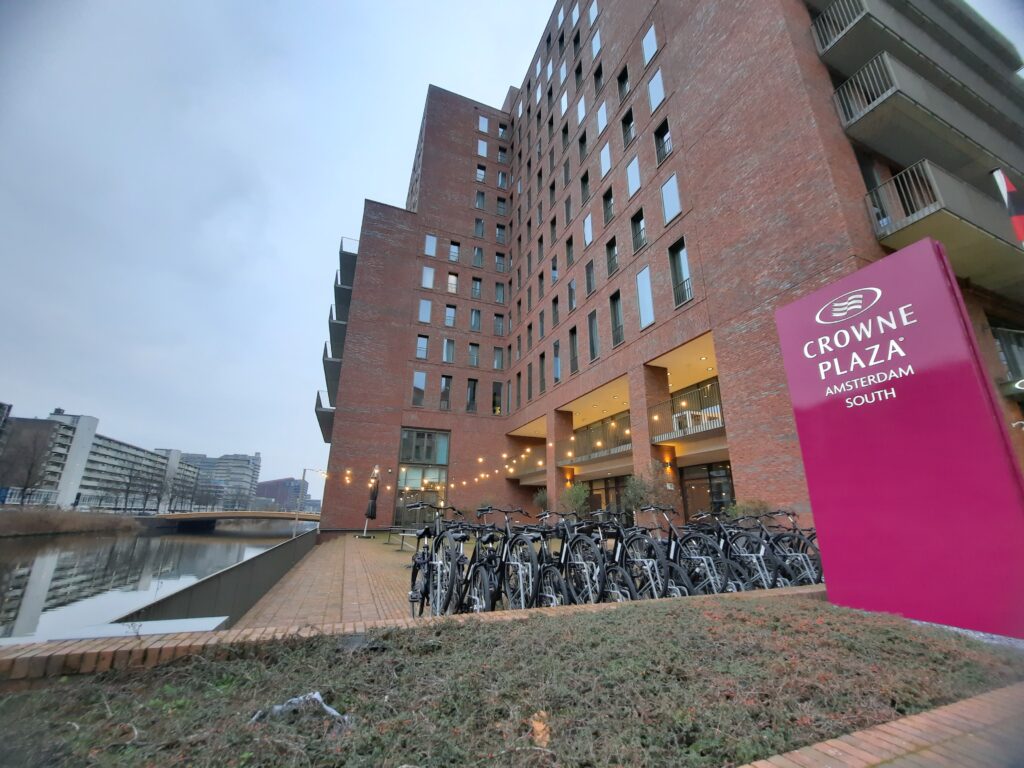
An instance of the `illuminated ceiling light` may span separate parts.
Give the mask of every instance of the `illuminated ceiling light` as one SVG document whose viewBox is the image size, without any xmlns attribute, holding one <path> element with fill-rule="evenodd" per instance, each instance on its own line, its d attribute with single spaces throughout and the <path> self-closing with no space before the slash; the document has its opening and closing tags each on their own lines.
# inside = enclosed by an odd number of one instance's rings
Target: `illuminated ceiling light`
<svg viewBox="0 0 1024 768">
<path fill-rule="evenodd" d="M 478 457 L 478 463 L 483 463 L 484 460 L 483 457 Z"/>
<path fill-rule="evenodd" d="M 707 360 L 707 356 L 702 356 L 698 359 L 700 359 L 700 361 L 705 361 Z"/>
<path fill-rule="evenodd" d="M 544 462 L 540 460 L 539 459 L 537 463 L 538 467 L 542 467 L 544 466 Z"/>
<path fill-rule="evenodd" d="M 508 458 L 508 454 L 506 453 L 502 453 L 501 456 L 502 459 L 506 459 Z"/>
<path fill-rule="evenodd" d="M 529 447 L 525 448 L 525 450 L 527 454 L 531 452 L 531 448 Z"/>
<path fill-rule="evenodd" d="M 652 416 L 652 420 L 654 421 L 658 421 L 659 420 L 659 416 L 656 414 Z"/>
<path fill-rule="evenodd" d="M 681 403 L 682 406 L 686 406 L 687 405 L 687 401 L 683 400 Z"/>
<path fill-rule="evenodd" d="M 618 395 L 614 395 L 613 394 L 612 399 L 618 399 Z"/>
<path fill-rule="evenodd" d="M 602 447 L 602 443 L 599 439 L 595 444 L 598 448 Z"/>
<path fill-rule="evenodd" d="M 617 426 L 615 422 L 613 421 L 614 422 L 610 422 L 610 428 L 614 429 Z"/>
<path fill-rule="evenodd" d="M 707 367 L 706 371 L 707 370 L 709 372 L 713 371 L 713 367 Z"/>
<path fill-rule="evenodd" d="M 628 428 L 627 427 L 624 431 L 625 434 L 628 435 L 630 434 L 630 429 Z"/>
<path fill-rule="evenodd" d="M 572 457 L 573 455 L 572 451 L 567 451 L 566 455 L 568 456 L 566 457 Z"/>
<path fill-rule="evenodd" d="M 390 485 L 386 485 L 386 490 L 390 491 L 392 488 L 392 486 Z"/>
<path fill-rule="evenodd" d="M 548 444 L 549 447 L 553 447 L 554 445 L 555 444 L 551 441 L 549 441 Z"/>
</svg>

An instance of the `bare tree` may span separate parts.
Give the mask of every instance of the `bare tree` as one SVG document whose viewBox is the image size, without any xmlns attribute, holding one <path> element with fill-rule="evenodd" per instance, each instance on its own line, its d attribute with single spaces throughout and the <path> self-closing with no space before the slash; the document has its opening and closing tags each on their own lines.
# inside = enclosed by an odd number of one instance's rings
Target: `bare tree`
<svg viewBox="0 0 1024 768">
<path fill-rule="evenodd" d="M 44 470 L 49 451 L 53 424 L 45 420 L 32 419 L 14 422 L 11 436 L 0 460 L 0 486 L 21 488 L 21 502 L 23 506 L 34 489 L 40 485 L 44 477 Z"/>
</svg>

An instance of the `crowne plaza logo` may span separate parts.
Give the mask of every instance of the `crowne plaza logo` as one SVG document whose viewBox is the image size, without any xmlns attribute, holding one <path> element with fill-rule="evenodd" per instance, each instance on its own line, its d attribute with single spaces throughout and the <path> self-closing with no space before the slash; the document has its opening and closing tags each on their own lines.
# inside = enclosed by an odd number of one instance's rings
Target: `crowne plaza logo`
<svg viewBox="0 0 1024 768">
<path fill-rule="evenodd" d="M 825 325 L 833 324 L 842 322 L 866 312 L 880 300 L 882 293 L 880 289 L 872 287 L 865 287 L 847 292 L 833 299 L 820 308 L 815 317 L 816 322 Z"/>
</svg>

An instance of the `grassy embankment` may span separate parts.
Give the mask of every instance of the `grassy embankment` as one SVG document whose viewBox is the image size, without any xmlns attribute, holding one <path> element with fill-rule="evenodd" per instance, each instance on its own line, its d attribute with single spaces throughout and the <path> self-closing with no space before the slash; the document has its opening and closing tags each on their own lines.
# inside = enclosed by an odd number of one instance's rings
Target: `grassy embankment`
<svg viewBox="0 0 1024 768">
<path fill-rule="evenodd" d="M 0 506 L 0 537 L 8 537 L 68 533 L 101 532 L 127 532 L 137 530 L 139 523 L 127 515 L 96 513 L 65 510 L 48 507 L 24 506 Z"/>
<path fill-rule="evenodd" d="M 643 603 L 592 614 L 575 613 L 507 622 L 442 623 L 411 630 L 378 630 L 364 638 L 319 637 L 265 645 L 258 652 L 225 659 L 192 657 L 149 671 L 111 673 L 96 679 L 62 681 L 47 689 L 8 695 L 0 702 L 0 765 L 393 766 L 560 766 L 736 765 L 917 712 L 1024 679 L 1024 655 L 895 618 L 865 614 L 805 599 L 718 600 Z M 349 719 L 342 726 L 318 711 L 250 724 L 256 711 L 315 690 Z"/>
</svg>

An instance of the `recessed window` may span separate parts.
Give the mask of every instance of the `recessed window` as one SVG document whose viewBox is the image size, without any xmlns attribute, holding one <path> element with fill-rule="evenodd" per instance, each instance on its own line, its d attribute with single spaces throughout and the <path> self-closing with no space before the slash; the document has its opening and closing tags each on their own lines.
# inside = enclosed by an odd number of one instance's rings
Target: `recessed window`
<svg viewBox="0 0 1024 768">
<path fill-rule="evenodd" d="M 454 327 L 456 323 L 456 307 L 453 305 L 446 305 L 445 312 L 445 327 Z"/>
<path fill-rule="evenodd" d="M 528 322 L 527 327 L 527 351 L 532 350 L 533 340 L 533 324 Z"/>
<path fill-rule="evenodd" d="M 566 263 L 567 267 L 572 265 L 574 262 L 574 250 L 573 239 L 571 236 L 566 239 Z"/>
<path fill-rule="evenodd" d="M 638 302 L 639 323 L 641 329 L 645 328 L 654 322 L 654 316 L 653 297 L 651 287 L 650 272 L 650 268 L 646 266 L 639 271 L 636 277 L 636 282 Z"/>
<path fill-rule="evenodd" d="M 472 278 L 471 285 L 471 298 L 476 299 L 482 299 L 482 280 L 479 278 Z"/>
<path fill-rule="evenodd" d="M 533 393 L 533 366 L 532 362 L 527 364 L 527 399 L 532 401 Z"/>
<path fill-rule="evenodd" d="M 445 338 L 443 345 L 443 352 L 442 361 L 446 363 L 454 363 L 455 347 L 456 344 L 454 340 Z"/>
<path fill-rule="evenodd" d="M 497 200 L 496 210 L 497 214 L 502 216 L 507 215 L 507 199 L 503 197 L 498 197 Z"/>
<path fill-rule="evenodd" d="M 588 152 L 588 145 L 586 132 L 584 131 L 580 136 L 578 141 L 579 157 L 581 163 L 583 162 Z"/>
<path fill-rule="evenodd" d="M 559 84 L 564 84 L 567 77 L 567 63 L 564 59 L 560 64 L 559 69 Z M 559 35 L 559 53 L 561 54 L 564 49 L 564 35 Z M 564 109 L 562 113 L 564 115 Z"/>
<path fill-rule="evenodd" d="M 437 238 L 434 234 L 427 234 L 425 237 L 424 251 L 425 255 L 433 257 L 436 256 Z"/>
<path fill-rule="evenodd" d="M 588 12 L 589 24 L 591 27 L 596 20 L 599 13 L 598 2 L 595 0 L 591 4 Z"/>
<path fill-rule="evenodd" d="M 495 253 L 495 268 L 497 272 L 502 273 L 506 272 L 506 258 L 504 254 L 500 253 Z"/>
<path fill-rule="evenodd" d="M 477 218 L 474 223 L 474 236 L 478 238 L 483 238 L 485 229 L 484 220 Z"/>
<path fill-rule="evenodd" d="M 578 124 L 582 125 L 585 119 L 586 111 L 585 96 L 581 96 L 577 104 L 577 110 Z"/>
<path fill-rule="evenodd" d="M 484 253 L 483 248 L 478 246 L 474 246 L 473 251 L 473 259 L 472 266 L 482 268 L 484 261 Z"/>
<path fill-rule="evenodd" d="M 486 209 L 486 194 L 481 191 L 477 191 L 475 197 L 475 207 L 478 209 Z"/>
<path fill-rule="evenodd" d="M 542 339 L 544 338 L 546 332 L 545 319 L 545 314 L 544 310 L 540 310 L 538 318 L 538 326 L 539 338 Z"/>
<path fill-rule="evenodd" d="M 426 382 L 426 373 L 421 371 L 413 371 L 413 383 L 412 406 L 422 406 L 424 401 Z"/>
<path fill-rule="evenodd" d="M 477 154 L 482 157 L 487 157 L 488 153 L 488 146 L 487 141 L 478 138 L 477 143 Z"/>
<path fill-rule="evenodd" d="M 471 309 L 470 314 L 470 330 L 478 333 L 481 329 L 481 311 L 478 309 Z"/>
<path fill-rule="evenodd" d="M 664 89 L 661 71 L 659 68 L 654 74 L 648 84 L 648 89 L 650 108 L 652 113 L 656 111 L 657 107 L 661 104 L 664 99 Z"/>
<path fill-rule="evenodd" d="M 495 299 L 496 303 L 501 304 L 505 304 L 505 284 L 502 282 L 495 282 Z"/>
<path fill-rule="evenodd" d="M 692 299 L 692 293 L 687 251 L 684 239 L 681 239 L 670 247 L 668 252 L 670 268 L 673 285 L 673 290 L 675 305 L 678 306 Z"/>
<path fill-rule="evenodd" d="M 496 242 L 503 244 L 506 242 L 506 226 L 498 224 L 500 225 L 496 225 L 496 233 L 495 231 Z"/>
<path fill-rule="evenodd" d="M 505 316 L 502 314 L 494 314 L 494 334 L 499 337 L 504 335 L 505 331 Z"/>
<path fill-rule="evenodd" d="M 504 366 L 504 353 L 505 351 L 503 347 L 493 347 L 493 368 L 496 370 L 502 370 Z"/>
<path fill-rule="evenodd" d="M 508 129 L 507 124 L 499 123 L 498 130 L 498 137 L 502 139 L 508 138 Z"/>
<path fill-rule="evenodd" d="M 554 256 L 551 260 L 550 270 L 551 272 L 551 281 L 552 285 L 557 281 L 559 276 L 558 261 L 557 256 Z"/>
<path fill-rule="evenodd" d="M 571 279 L 568 284 L 567 298 L 568 302 L 569 312 L 575 309 L 577 305 L 576 279 Z"/>
<path fill-rule="evenodd" d="M 673 147 L 672 143 L 672 139 L 667 118 L 658 127 L 655 131 L 654 136 L 657 160 L 659 164 L 663 162 L 672 151 Z"/>
<path fill-rule="evenodd" d="M 486 166 L 478 164 L 476 168 L 476 181 L 482 183 L 486 181 Z"/>
<path fill-rule="evenodd" d="M 497 154 L 497 159 L 499 163 L 508 163 L 507 149 L 504 147 L 499 147 Z"/>
<path fill-rule="evenodd" d="M 499 188 L 503 189 L 507 189 L 509 185 L 509 180 L 508 173 L 504 171 L 499 171 L 497 177 L 497 184 Z"/>
<path fill-rule="evenodd" d="M 624 147 L 627 146 L 635 139 L 636 135 L 635 123 L 632 111 L 631 109 L 626 112 L 621 121 L 623 142 Z"/>
<path fill-rule="evenodd" d="M 598 64 L 594 72 L 593 76 L 595 88 L 595 94 L 599 94 L 602 89 L 604 84 L 603 64 Z"/>
<path fill-rule="evenodd" d="M 467 384 L 467 396 L 466 411 L 470 413 L 475 413 L 477 410 L 477 401 L 478 379 L 468 379 Z"/>
<path fill-rule="evenodd" d="M 452 376 L 448 375 L 443 375 L 441 378 L 441 383 L 439 405 L 439 409 L 446 411 L 451 409 Z"/>
<path fill-rule="evenodd" d="M 676 175 L 672 174 L 664 183 L 661 188 L 661 194 L 664 217 L 664 221 L 666 224 L 681 213 L 681 206 Z"/>
<path fill-rule="evenodd" d="M 609 277 L 617 271 L 618 267 L 618 257 L 616 239 L 613 237 L 606 245 L 606 255 L 607 273 Z"/>
<path fill-rule="evenodd" d="M 485 116 L 482 115 L 478 117 L 478 130 L 482 132 L 487 133 L 489 128 L 489 119 Z"/>
<path fill-rule="evenodd" d="M 606 103 L 602 102 L 597 111 L 597 119 L 598 133 L 603 132 L 607 125 L 607 110 Z"/>
<path fill-rule="evenodd" d="M 618 76 L 617 79 L 618 92 L 621 100 L 627 96 L 630 90 L 630 83 L 628 67 L 623 67 Z"/>
<path fill-rule="evenodd" d="M 634 252 L 645 246 L 647 242 L 646 230 L 643 209 L 641 208 L 631 219 L 631 229 Z"/>
<path fill-rule="evenodd" d="M 458 275 L 455 273 L 448 273 L 447 282 L 447 291 L 454 294 L 458 292 Z"/>
<path fill-rule="evenodd" d="M 542 271 L 538 276 L 538 299 L 542 299 L 544 295 L 544 290 L 545 286 L 544 279 L 544 275 Z"/>
<path fill-rule="evenodd" d="M 492 382 L 492 403 L 491 407 L 493 415 L 501 415 L 502 412 L 503 386 L 501 382 Z"/>
<path fill-rule="evenodd" d="M 453 241 L 450 244 L 449 249 L 448 260 L 454 262 L 458 262 L 460 257 L 461 248 L 459 242 Z"/>
<path fill-rule="evenodd" d="M 552 363 L 552 369 L 553 383 L 558 384 L 562 378 L 561 369 L 560 346 L 560 342 L 556 340 L 553 344 L 552 351 L 553 358 Z"/>
<path fill-rule="evenodd" d="M 570 328 L 569 335 L 570 372 L 572 374 L 577 373 L 579 369 L 578 358 L 578 332 L 575 326 Z"/>
<path fill-rule="evenodd" d="M 418 321 L 424 323 L 430 323 L 431 308 L 431 304 L 430 300 L 422 299 L 419 302 L 418 317 Z"/>
<path fill-rule="evenodd" d="M 578 2 L 573 5 L 571 12 L 571 25 L 574 26 L 578 23 L 579 19 L 579 4 Z"/>
<path fill-rule="evenodd" d="M 592 41 L 592 56 L 595 61 L 600 52 L 601 48 L 601 41 L 600 30 L 596 30 L 594 34 Z"/>
<path fill-rule="evenodd" d="M 585 275 L 587 296 L 590 296 L 596 289 L 596 279 L 593 261 L 588 261 L 585 267 Z"/>
<path fill-rule="evenodd" d="M 576 65 L 574 72 L 574 82 L 577 92 L 581 91 L 583 79 L 583 69 L 582 62 Z M 574 50 L 578 55 L 579 43 L 579 33 L 577 33 L 574 38 Z"/>
<path fill-rule="evenodd" d="M 429 337 L 425 335 L 417 335 L 416 356 L 419 359 L 427 359 L 428 353 Z"/>
<path fill-rule="evenodd" d="M 598 331 L 597 313 L 595 309 L 588 316 L 589 355 L 589 360 L 594 361 L 600 355 L 600 345 Z"/>
<path fill-rule="evenodd" d="M 424 266 L 422 269 L 421 286 L 422 288 L 431 289 L 434 287 L 434 268 Z"/>
<path fill-rule="evenodd" d="M 609 188 L 602 197 L 602 203 L 604 218 L 604 224 L 606 225 L 610 222 L 614 215 L 614 202 L 613 189 Z"/>
<path fill-rule="evenodd" d="M 538 379 L 539 392 L 543 394 L 546 388 L 546 357 L 545 353 L 540 353 L 538 360 L 538 364 L 539 368 L 538 373 L 539 374 Z"/>
<path fill-rule="evenodd" d="M 479 367 L 479 344 L 473 343 L 468 344 L 468 365 L 471 367 Z"/>
<path fill-rule="evenodd" d="M 593 235 L 592 214 L 588 213 L 583 222 L 583 231 L 585 247 L 590 245 L 593 239 Z"/>
<path fill-rule="evenodd" d="M 609 298 L 609 304 L 613 347 L 621 344 L 624 340 L 624 334 L 621 296 L 619 291 L 615 291 Z"/>
<path fill-rule="evenodd" d="M 590 195 L 589 172 L 585 172 L 580 176 L 581 200 L 581 204 L 586 203 L 589 199 Z"/>
<path fill-rule="evenodd" d="M 634 156 L 627 166 L 627 188 L 628 196 L 631 197 L 640 189 L 641 183 L 640 169 L 638 157 Z"/>
<path fill-rule="evenodd" d="M 559 322 L 559 299 L 556 295 L 552 300 L 551 309 L 552 327 L 557 326 Z"/>
<path fill-rule="evenodd" d="M 646 33 L 642 41 L 643 60 L 645 67 L 653 59 L 658 49 L 657 37 L 654 25 L 652 25 Z"/>
<path fill-rule="evenodd" d="M 611 168 L 610 144 L 606 142 L 602 147 L 600 151 L 600 168 L 602 179 L 607 175 Z"/>
</svg>

